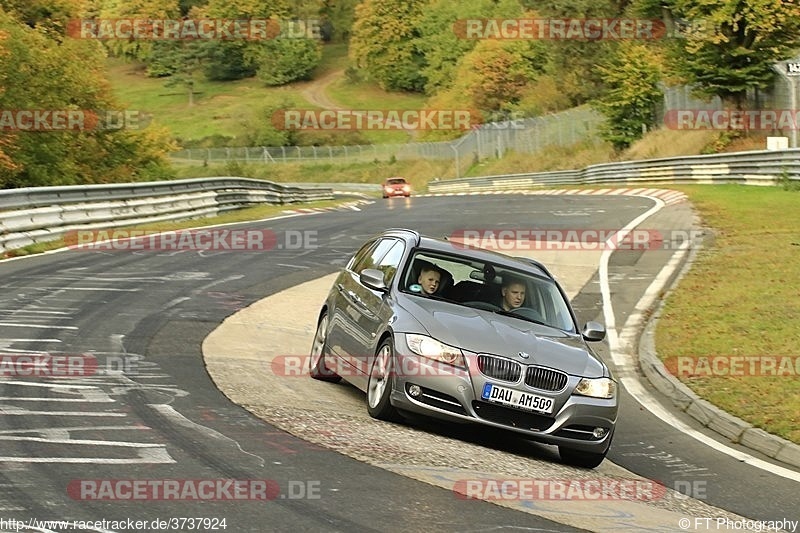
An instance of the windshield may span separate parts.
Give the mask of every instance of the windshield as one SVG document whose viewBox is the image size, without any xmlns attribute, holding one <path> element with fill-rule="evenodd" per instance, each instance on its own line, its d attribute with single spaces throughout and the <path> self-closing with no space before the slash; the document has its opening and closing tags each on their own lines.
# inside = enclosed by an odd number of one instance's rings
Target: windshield
<svg viewBox="0 0 800 533">
<path fill-rule="evenodd" d="M 567 303 L 555 282 L 547 277 L 520 270 L 506 268 L 496 264 L 483 262 L 467 257 L 436 252 L 418 251 L 411 258 L 405 271 L 401 291 L 423 297 L 439 299 L 460 305 L 513 317 L 569 332 L 577 331 Z"/>
</svg>

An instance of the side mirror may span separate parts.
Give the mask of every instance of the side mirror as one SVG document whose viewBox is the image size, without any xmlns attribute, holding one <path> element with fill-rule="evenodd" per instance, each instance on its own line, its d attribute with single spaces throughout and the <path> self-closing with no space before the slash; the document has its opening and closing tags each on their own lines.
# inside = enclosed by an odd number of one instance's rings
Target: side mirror
<svg viewBox="0 0 800 533">
<path fill-rule="evenodd" d="M 605 326 L 597 322 L 591 321 L 586 323 L 583 329 L 582 333 L 582 337 L 587 341 L 592 342 L 601 341 L 605 338 L 606 334 Z"/>
<path fill-rule="evenodd" d="M 384 274 L 381 270 L 375 269 L 364 269 L 360 274 L 359 279 L 362 284 L 371 289 L 383 292 L 387 292 L 388 288 L 385 283 Z"/>
</svg>

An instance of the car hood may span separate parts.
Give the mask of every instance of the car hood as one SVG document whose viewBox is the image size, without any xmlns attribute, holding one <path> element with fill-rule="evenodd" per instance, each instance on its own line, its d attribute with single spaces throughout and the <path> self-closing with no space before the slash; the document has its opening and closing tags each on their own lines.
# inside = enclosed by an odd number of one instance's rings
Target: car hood
<svg viewBox="0 0 800 533">
<path fill-rule="evenodd" d="M 525 364 L 535 364 L 558 369 L 572 375 L 587 377 L 600 377 L 606 375 L 605 366 L 587 347 L 582 337 L 516 318 L 436 300 L 404 295 L 397 303 L 422 326 L 430 336 L 446 344 L 458 347 L 469 352 L 493 354 L 510 358 Z M 528 358 L 521 356 L 519 352 L 528 353 Z"/>
</svg>

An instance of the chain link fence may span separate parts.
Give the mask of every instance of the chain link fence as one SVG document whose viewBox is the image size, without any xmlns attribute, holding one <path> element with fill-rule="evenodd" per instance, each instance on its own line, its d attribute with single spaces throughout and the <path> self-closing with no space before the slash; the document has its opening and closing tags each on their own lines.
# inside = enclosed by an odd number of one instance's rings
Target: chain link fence
<svg viewBox="0 0 800 533">
<path fill-rule="evenodd" d="M 457 177 L 469 166 L 477 161 L 492 157 L 500 157 L 510 150 L 526 153 L 535 153 L 549 146 L 570 146 L 583 141 L 597 139 L 597 130 L 603 119 L 602 115 L 586 106 L 555 114 L 487 124 L 468 133 L 456 140 L 439 142 L 413 142 L 400 144 L 258 147 L 187 149 L 171 154 L 175 163 L 195 163 L 231 162 L 267 164 L 293 162 L 364 162 L 378 160 L 391 160 L 428 159 L 451 160 L 455 162 Z"/>
<path fill-rule="evenodd" d="M 657 110 L 657 123 L 663 124 L 665 112 L 672 110 L 700 110 L 713 111 L 725 109 L 727 105 L 718 97 L 706 99 L 700 97 L 695 94 L 691 86 L 681 85 L 683 86 L 662 86 L 664 97 L 663 103 Z M 756 90 L 747 90 L 745 105 L 747 109 L 758 110 L 787 110 L 792 109 L 791 96 L 791 88 L 785 80 L 777 78 L 775 82 L 769 90 L 760 91 Z"/>
</svg>

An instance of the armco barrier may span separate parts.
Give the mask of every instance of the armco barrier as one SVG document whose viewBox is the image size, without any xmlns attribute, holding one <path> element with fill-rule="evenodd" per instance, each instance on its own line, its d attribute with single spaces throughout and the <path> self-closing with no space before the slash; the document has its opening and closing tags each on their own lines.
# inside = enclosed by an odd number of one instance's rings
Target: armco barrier
<svg viewBox="0 0 800 533">
<path fill-rule="evenodd" d="M 32 244 L 54 240 L 71 231 L 82 229 L 108 228 L 154 222 L 211 216 L 222 212 L 258 204 L 285 204 L 334 198 L 332 188 L 288 186 L 266 181 L 242 178 L 222 177 L 145 183 L 28 188 L 0 190 L 0 253 Z"/>
<path fill-rule="evenodd" d="M 695 156 L 689 156 L 591 165 L 579 170 L 527 173 L 441 180 L 429 183 L 429 193 L 447 193 L 488 190 L 519 189 L 541 186 L 598 184 L 625 184 L 649 182 L 657 182 L 678 184 L 737 183 L 752 185 L 774 185 L 781 179 L 800 180 L 800 148 L 780 151 L 755 151 Z"/>
</svg>

